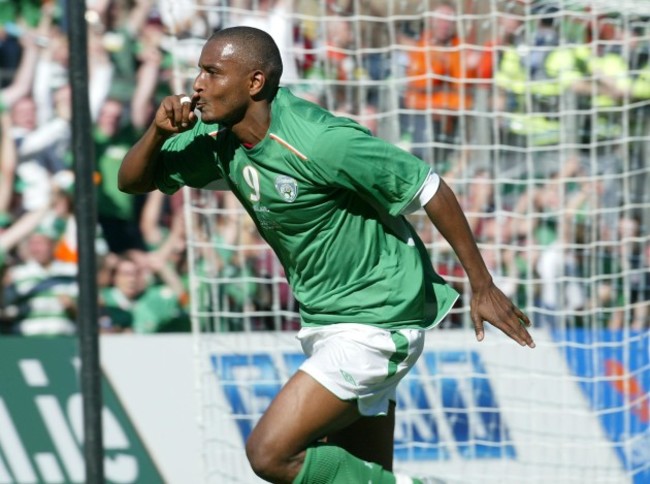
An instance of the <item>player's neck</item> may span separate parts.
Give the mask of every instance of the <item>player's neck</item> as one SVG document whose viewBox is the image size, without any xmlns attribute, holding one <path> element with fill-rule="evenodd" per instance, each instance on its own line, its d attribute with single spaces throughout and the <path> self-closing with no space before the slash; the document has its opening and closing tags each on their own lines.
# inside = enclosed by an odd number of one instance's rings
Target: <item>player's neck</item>
<svg viewBox="0 0 650 484">
<path fill-rule="evenodd" d="M 264 104 L 249 110 L 243 120 L 232 128 L 232 132 L 239 140 L 241 144 L 247 147 L 251 147 L 255 145 L 260 141 L 266 137 L 271 123 L 271 112 L 270 105 Z"/>
</svg>

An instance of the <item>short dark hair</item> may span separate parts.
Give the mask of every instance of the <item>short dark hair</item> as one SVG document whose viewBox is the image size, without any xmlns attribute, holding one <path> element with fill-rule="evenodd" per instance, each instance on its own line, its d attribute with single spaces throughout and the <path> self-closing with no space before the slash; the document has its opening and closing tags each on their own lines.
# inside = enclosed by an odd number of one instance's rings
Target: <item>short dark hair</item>
<svg viewBox="0 0 650 484">
<path fill-rule="evenodd" d="M 265 88 L 265 95 L 270 100 L 274 97 L 277 92 L 283 70 L 283 66 L 280 52 L 278 47 L 271 35 L 260 29 L 247 26 L 236 26 L 219 30 L 211 35 L 208 41 L 226 39 L 234 41 L 242 50 L 245 55 L 245 60 L 250 63 L 252 68 L 261 70 L 265 73 L 267 85 Z"/>
</svg>

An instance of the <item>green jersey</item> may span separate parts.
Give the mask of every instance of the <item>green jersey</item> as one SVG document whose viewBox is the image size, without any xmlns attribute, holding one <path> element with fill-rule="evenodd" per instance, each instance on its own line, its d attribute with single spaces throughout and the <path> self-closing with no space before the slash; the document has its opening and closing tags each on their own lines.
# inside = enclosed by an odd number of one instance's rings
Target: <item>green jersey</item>
<svg viewBox="0 0 650 484">
<path fill-rule="evenodd" d="M 97 131 L 95 133 L 95 157 L 97 161 L 97 169 L 101 177 L 101 181 L 97 188 L 97 203 L 99 216 L 111 217 L 129 221 L 135 219 L 135 198 L 117 189 L 117 179 L 121 161 L 130 147 L 139 136 L 133 128 L 128 127 L 121 130 L 115 136 L 108 136 Z"/>
<path fill-rule="evenodd" d="M 429 327 L 438 324 L 459 296 L 433 269 L 426 249 L 413 228 L 401 214 L 414 200 L 429 174 L 431 168 L 421 160 L 385 141 L 370 135 L 366 129 L 350 119 L 335 116 L 318 106 L 298 98 L 282 87 L 272 103 L 270 128 L 264 139 L 251 148 L 244 147 L 229 130 L 198 122 L 192 130 L 173 137 L 163 146 L 156 170 L 156 186 L 169 195 L 184 185 L 207 189 L 221 179 L 236 195 L 282 263 L 299 306 L 303 326 L 315 326 L 346 322 L 376 325 L 389 329 Z"/>
<path fill-rule="evenodd" d="M 108 319 L 111 328 L 118 329 L 133 328 L 133 310 L 135 302 L 123 294 L 117 287 L 109 286 L 100 290 L 102 301 L 102 312 Z"/>
<path fill-rule="evenodd" d="M 191 327 L 187 314 L 182 307 L 176 294 L 167 286 L 158 284 L 150 287 L 147 290 L 138 300 L 134 307 L 133 314 L 133 328 L 136 333 L 150 333 L 175 332 L 190 331 Z"/>
</svg>

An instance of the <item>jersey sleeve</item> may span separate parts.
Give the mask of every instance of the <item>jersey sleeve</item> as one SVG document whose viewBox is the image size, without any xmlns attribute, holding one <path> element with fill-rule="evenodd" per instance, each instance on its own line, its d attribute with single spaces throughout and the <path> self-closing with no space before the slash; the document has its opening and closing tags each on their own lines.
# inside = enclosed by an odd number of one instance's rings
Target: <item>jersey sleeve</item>
<svg viewBox="0 0 650 484">
<path fill-rule="evenodd" d="M 310 158 L 309 163 L 314 163 L 312 169 L 318 173 L 326 184 L 355 191 L 363 197 L 385 209 L 389 213 L 394 216 L 401 214 L 415 198 L 426 180 L 430 172 L 430 166 L 423 161 L 389 142 L 373 136 L 363 127 L 351 124 L 330 126 L 318 137 Z"/>
<path fill-rule="evenodd" d="M 177 135 L 167 140 L 163 146 L 158 158 L 154 180 L 157 188 L 164 193 L 172 194 L 186 185 L 195 188 L 202 188 L 222 178 L 221 171 L 217 168 L 216 141 L 212 135 L 217 126 L 208 125 L 199 122 L 189 131 Z"/>
</svg>

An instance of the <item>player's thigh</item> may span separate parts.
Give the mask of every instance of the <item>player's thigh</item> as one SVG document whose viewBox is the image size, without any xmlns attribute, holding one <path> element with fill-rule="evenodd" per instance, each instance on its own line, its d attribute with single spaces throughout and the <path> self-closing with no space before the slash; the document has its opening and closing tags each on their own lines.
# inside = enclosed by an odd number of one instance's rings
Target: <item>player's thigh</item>
<svg viewBox="0 0 650 484">
<path fill-rule="evenodd" d="M 250 454 L 264 453 L 265 457 L 279 462 L 289 461 L 306 449 L 312 443 L 349 425 L 359 418 L 356 402 L 342 401 L 311 376 L 299 370 L 283 387 L 274 399 L 254 429 L 247 442 L 247 450 Z"/>
<path fill-rule="evenodd" d="M 361 417 L 350 425 L 328 435 L 327 442 L 343 448 L 352 454 L 366 461 L 377 463 L 387 470 L 392 470 L 395 416 L 395 403 L 391 401 L 387 415 Z"/>
</svg>

